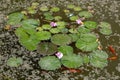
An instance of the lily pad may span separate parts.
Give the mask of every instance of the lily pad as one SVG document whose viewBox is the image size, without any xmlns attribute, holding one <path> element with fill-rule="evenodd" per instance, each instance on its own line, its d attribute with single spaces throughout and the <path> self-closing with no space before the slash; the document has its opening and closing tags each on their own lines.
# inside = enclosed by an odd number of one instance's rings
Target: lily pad
<svg viewBox="0 0 120 80">
<path fill-rule="evenodd" d="M 13 13 L 8 16 L 8 19 L 7 24 L 14 25 L 19 24 L 22 19 L 24 18 L 24 14 L 17 12 L 15 13 Z"/>
<path fill-rule="evenodd" d="M 81 11 L 80 13 L 79 11 L 79 16 L 82 17 L 89 18 L 93 17 L 92 13 L 91 13 L 87 11 Z"/>
<path fill-rule="evenodd" d="M 76 28 L 72 28 L 68 30 L 70 31 L 68 32 L 73 33 L 78 33 L 78 32 Z"/>
<path fill-rule="evenodd" d="M 79 39 L 79 35 L 77 34 L 69 34 L 69 36 L 70 36 L 72 40 L 70 41 L 75 42 Z"/>
<path fill-rule="evenodd" d="M 36 32 L 36 34 L 35 34 L 38 40 L 47 40 L 51 38 L 51 33 L 47 31 L 38 31 L 40 32 Z"/>
<path fill-rule="evenodd" d="M 109 28 L 101 28 L 100 31 L 100 33 L 104 35 L 108 35 L 112 34 L 112 30 Z"/>
<path fill-rule="evenodd" d="M 60 46 L 58 49 L 59 52 L 63 53 L 63 55 L 68 55 L 73 54 L 73 48 L 70 46 Z"/>
<path fill-rule="evenodd" d="M 77 16 L 71 16 L 70 19 L 71 21 L 75 21 L 80 18 Z"/>
<path fill-rule="evenodd" d="M 16 67 L 20 66 L 23 62 L 24 61 L 20 58 L 12 57 L 8 59 L 7 64 L 8 66 L 12 67 Z"/>
<path fill-rule="evenodd" d="M 68 29 L 66 28 L 61 28 L 60 31 L 65 34 L 68 33 Z"/>
<path fill-rule="evenodd" d="M 102 68 L 106 67 L 108 63 L 107 58 L 108 58 L 108 54 L 105 52 L 101 50 L 95 50 L 97 51 L 92 51 L 94 52 L 90 53 L 90 64 L 95 67 Z"/>
<path fill-rule="evenodd" d="M 43 26 L 42 24 L 42 28 L 46 30 L 50 30 L 51 28 L 52 27 L 48 24 L 44 24 Z"/>
<path fill-rule="evenodd" d="M 60 8 L 58 7 L 52 7 L 50 11 L 55 12 L 61 11 L 60 10 Z"/>
<path fill-rule="evenodd" d="M 59 21 L 63 18 L 60 16 L 56 16 L 53 18 L 57 21 Z"/>
<path fill-rule="evenodd" d="M 90 33 L 90 29 L 88 29 L 84 27 L 80 27 L 77 29 L 80 34 L 83 34 Z"/>
<path fill-rule="evenodd" d="M 34 28 L 34 29 L 39 26 L 40 22 L 39 20 L 33 19 L 27 19 L 23 21 L 22 22 L 22 27 L 26 29 Z"/>
<path fill-rule="evenodd" d="M 65 67 L 72 68 L 76 68 L 80 67 L 83 63 L 83 60 L 81 56 L 80 55 L 72 54 L 71 55 L 63 56 L 61 60 L 61 62 Z"/>
<path fill-rule="evenodd" d="M 112 26 L 107 22 L 100 22 L 99 26 L 102 28 L 108 28 Z"/>
<path fill-rule="evenodd" d="M 91 30 L 97 28 L 97 23 L 93 21 L 85 21 L 84 23 L 85 27 Z"/>
<path fill-rule="evenodd" d="M 42 6 L 41 8 L 40 6 L 40 10 L 43 11 L 48 11 L 50 9 L 46 6 Z"/>
<path fill-rule="evenodd" d="M 96 50 L 98 46 L 98 42 L 95 40 L 97 39 L 95 35 L 91 34 L 82 34 L 80 38 L 80 39 L 77 40 L 75 45 L 76 45 L 77 48 L 82 50 L 83 51 L 91 51 Z"/>
<path fill-rule="evenodd" d="M 54 56 L 47 56 L 42 58 L 41 58 L 39 62 L 38 63 L 41 68 L 41 69 L 48 70 L 55 70 L 61 67 L 61 63 L 60 63 L 59 59 Z"/>
<path fill-rule="evenodd" d="M 71 43 L 71 37 L 69 35 L 65 34 L 56 34 L 51 37 L 51 42 L 57 45 L 66 45 Z"/>
<path fill-rule="evenodd" d="M 57 28 L 54 28 L 50 29 L 50 32 L 54 34 L 57 33 L 59 33 L 61 31 Z"/>
<path fill-rule="evenodd" d="M 81 7 L 77 6 L 75 6 L 74 9 L 74 11 L 81 11 L 83 9 Z"/>
<path fill-rule="evenodd" d="M 69 9 L 72 9 L 76 6 L 72 4 L 68 4 L 70 5 L 67 5 L 68 10 Z"/>
<path fill-rule="evenodd" d="M 57 46 L 49 42 L 42 42 L 38 45 L 37 52 L 43 55 L 51 55 L 55 53 L 56 51 L 57 53 Z"/>
<path fill-rule="evenodd" d="M 88 62 L 89 64 L 90 60 L 89 56 L 85 55 L 83 55 L 83 63 L 87 64 Z"/>
</svg>

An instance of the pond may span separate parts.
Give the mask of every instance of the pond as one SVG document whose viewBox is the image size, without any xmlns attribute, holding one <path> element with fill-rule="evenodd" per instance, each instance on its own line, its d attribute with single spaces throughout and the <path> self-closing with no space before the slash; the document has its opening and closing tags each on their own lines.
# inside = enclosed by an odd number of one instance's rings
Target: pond
<svg viewBox="0 0 120 80">
<path fill-rule="evenodd" d="M 0 3 L 0 29 L 0 55 L 0 80 L 120 80 L 119 74 L 120 72 L 120 61 L 119 57 L 120 53 L 120 14 L 120 1 L 114 0 L 101 0 L 103 1 L 97 0 L 80 0 L 82 1 L 76 0 L 58 0 L 60 1 L 54 0 L 30 0 L 32 1 L 24 0 L 1 0 Z M 97 32 L 97 36 L 99 36 L 99 40 L 101 44 L 102 48 L 102 50 L 106 52 L 107 53 L 109 58 L 110 58 L 116 54 L 118 59 L 114 59 L 108 60 L 108 65 L 104 68 L 97 68 L 92 66 L 88 64 L 83 65 L 76 69 L 70 70 L 69 68 L 63 67 L 53 71 L 49 70 L 42 70 L 39 65 L 38 63 L 39 59 L 43 57 L 40 52 L 41 50 L 34 51 L 30 51 L 23 47 L 19 41 L 18 37 L 15 33 L 15 26 L 11 26 L 14 27 L 14 28 L 8 29 L 6 29 L 7 20 L 7 16 L 12 13 L 21 11 L 27 9 L 27 7 L 31 6 L 32 3 L 37 1 L 38 2 L 40 7 L 45 6 L 58 6 L 59 8 L 64 10 L 69 4 L 73 4 L 76 6 L 80 6 L 82 9 L 87 10 L 91 10 L 92 13 L 94 13 L 94 17 L 86 20 L 94 21 L 99 22 L 97 23 L 104 21 L 110 23 L 112 31 L 112 34 L 108 35 L 104 35 L 97 31 L 96 29 L 95 32 Z M 23 64 L 17 67 L 11 67 L 7 65 L 7 62 L 9 58 L 14 57 L 12 56 L 19 57 L 23 60 Z M 66 18 L 67 18 L 63 13 L 61 9 L 61 12 L 54 15 L 59 15 L 65 17 L 65 22 L 66 21 L 71 21 L 67 19 Z M 74 44 L 71 44 L 71 46 L 74 46 L 75 50 L 74 52 L 76 53 L 80 52 L 81 55 L 81 50 L 77 49 L 76 49 Z M 38 14 L 34 16 L 29 16 L 32 17 L 38 17 L 42 14 Z M 51 53 L 55 53 L 55 46 L 54 49 L 50 48 L 52 50 Z M 42 21 L 40 25 L 40 26 L 45 23 L 46 23 L 46 21 Z M 43 45 L 48 46 L 49 43 L 41 44 L 39 45 Z M 53 42 L 54 43 L 59 45 L 59 43 Z M 43 49 L 42 53 L 44 53 L 45 52 Z M 67 40 L 68 42 L 69 44 L 69 40 Z M 65 44 L 67 43 L 63 43 L 61 44 Z M 46 52 L 48 54 L 50 52 Z"/>
</svg>

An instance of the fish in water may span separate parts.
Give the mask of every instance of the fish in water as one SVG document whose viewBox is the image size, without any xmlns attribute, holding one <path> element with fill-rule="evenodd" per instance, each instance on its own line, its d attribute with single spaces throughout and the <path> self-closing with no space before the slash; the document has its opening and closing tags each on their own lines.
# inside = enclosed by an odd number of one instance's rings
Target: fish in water
<svg viewBox="0 0 120 80">
<path fill-rule="evenodd" d="M 111 51 L 113 55 L 117 56 L 117 55 L 115 51 L 115 50 L 111 44 L 109 47 L 108 45 L 109 50 Z"/>
<path fill-rule="evenodd" d="M 113 57 L 108 58 L 108 60 L 115 60 L 119 57 L 115 56 L 111 56 Z"/>
</svg>

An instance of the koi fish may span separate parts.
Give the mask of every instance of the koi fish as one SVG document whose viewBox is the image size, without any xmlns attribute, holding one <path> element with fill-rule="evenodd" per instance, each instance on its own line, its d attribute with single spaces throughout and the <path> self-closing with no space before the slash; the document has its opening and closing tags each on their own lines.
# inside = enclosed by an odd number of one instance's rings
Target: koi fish
<svg viewBox="0 0 120 80">
<path fill-rule="evenodd" d="M 81 71 L 82 70 L 70 68 L 69 71 L 71 73 L 80 73 Z"/>
<path fill-rule="evenodd" d="M 115 60 L 119 57 L 116 56 L 115 56 L 108 58 L 108 60 Z"/>
<path fill-rule="evenodd" d="M 116 57 L 117 55 L 114 48 L 110 45 L 109 47 L 108 45 L 109 50 L 113 53 L 111 54 L 114 54 Z"/>
</svg>

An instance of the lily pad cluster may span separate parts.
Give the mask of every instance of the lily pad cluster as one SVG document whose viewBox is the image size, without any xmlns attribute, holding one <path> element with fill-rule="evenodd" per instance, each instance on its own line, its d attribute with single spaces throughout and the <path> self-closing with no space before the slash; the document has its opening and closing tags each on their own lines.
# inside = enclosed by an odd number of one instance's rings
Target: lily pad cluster
<svg viewBox="0 0 120 80">
<path fill-rule="evenodd" d="M 99 59 L 103 59 L 103 57 L 98 55 L 100 53 L 104 55 L 102 56 L 107 56 L 101 51 L 97 51 L 99 46 L 98 39 L 100 38 L 97 36 L 99 32 L 104 35 L 109 35 L 112 33 L 111 26 L 108 22 L 100 22 L 92 21 L 91 18 L 92 20 L 94 14 L 78 6 L 72 4 L 68 5 L 64 8 L 58 7 L 59 6 L 54 6 L 38 5 L 40 4 L 35 2 L 29 7 L 20 12 L 16 12 L 9 15 L 8 16 L 8 20 L 7 25 L 10 25 L 11 27 L 15 26 L 15 33 L 19 40 L 20 44 L 24 46 L 27 50 L 33 51 L 37 50 L 38 53 L 45 56 L 46 57 L 41 58 L 39 62 L 39 64 L 42 69 L 49 70 L 54 70 L 60 68 L 62 64 L 63 65 L 69 68 L 76 68 L 80 67 L 83 63 L 90 63 L 92 66 L 97 67 L 102 67 L 106 66 L 107 62 L 105 57 L 103 62 Z M 81 53 L 91 53 L 90 56 L 82 56 L 77 54 L 76 55 L 74 50 L 78 49 Z M 57 52 L 63 56 L 60 59 L 54 56 Z M 98 59 L 95 59 L 97 55 Z M 104 64 L 101 66 L 102 62 Z"/>
</svg>

